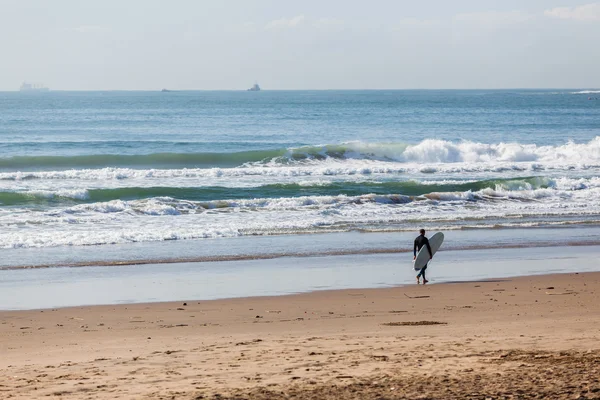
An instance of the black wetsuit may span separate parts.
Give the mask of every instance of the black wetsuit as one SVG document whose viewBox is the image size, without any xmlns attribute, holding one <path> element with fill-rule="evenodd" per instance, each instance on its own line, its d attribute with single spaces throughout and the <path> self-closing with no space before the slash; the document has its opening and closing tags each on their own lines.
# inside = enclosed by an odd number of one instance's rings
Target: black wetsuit
<svg viewBox="0 0 600 400">
<path fill-rule="evenodd" d="M 420 235 L 415 239 L 414 244 L 414 254 L 415 258 L 416 256 L 419 250 L 420 251 L 423 246 L 427 246 L 428 252 L 429 250 L 430 258 L 432 255 L 432 251 L 429 242 L 428 238 L 423 235 Z M 422 275 L 424 280 L 426 280 L 425 275 L 425 271 L 427 267 L 427 263 L 424 267 L 422 267 L 417 277 L 419 279 Z"/>
</svg>

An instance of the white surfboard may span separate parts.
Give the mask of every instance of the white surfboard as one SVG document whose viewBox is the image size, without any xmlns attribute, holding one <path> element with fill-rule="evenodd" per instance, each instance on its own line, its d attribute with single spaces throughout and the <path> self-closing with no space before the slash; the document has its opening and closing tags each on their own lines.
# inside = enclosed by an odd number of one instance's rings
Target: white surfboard
<svg viewBox="0 0 600 400">
<path fill-rule="evenodd" d="M 413 265 L 414 270 L 417 271 L 424 267 L 428 263 L 430 259 L 430 255 L 427 246 L 423 246 L 418 253 Z M 444 235 L 442 232 L 438 232 L 429 238 L 429 242 L 433 256 L 438 251 L 444 240 Z"/>
</svg>

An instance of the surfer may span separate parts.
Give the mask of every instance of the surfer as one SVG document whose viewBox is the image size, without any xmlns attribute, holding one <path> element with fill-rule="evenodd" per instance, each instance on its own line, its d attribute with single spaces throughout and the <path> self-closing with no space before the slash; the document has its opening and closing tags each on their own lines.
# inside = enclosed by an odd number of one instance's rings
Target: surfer
<svg viewBox="0 0 600 400">
<path fill-rule="evenodd" d="M 425 245 L 429 251 L 430 259 L 432 259 L 432 251 L 427 237 L 425 237 L 425 229 L 420 229 L 420 235 L 415 239 L 414 244 L 414 256 L 413 260 L 415 260 L 418 252 Z M 427 268 L 427 264 L 421 268 L 419 273 L 416 278 L 417 280 L 417 284 L 420 284 L 420 277 L 423 276 L 423 284 L 426 284 L 428 281 L 425 276 L 425 271 Z"/>
</svg>

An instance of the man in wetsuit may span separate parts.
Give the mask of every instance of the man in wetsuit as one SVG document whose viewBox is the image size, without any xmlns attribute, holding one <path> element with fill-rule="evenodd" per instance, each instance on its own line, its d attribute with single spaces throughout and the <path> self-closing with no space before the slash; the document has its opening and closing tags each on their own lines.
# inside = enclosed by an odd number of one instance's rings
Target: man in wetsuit
<svg viewBox="0 0 600 400">
<path fill-rule="evenodd" d="M 414 259 L 415 261 L 418 251 L 425 245 L 429 251 L 430 259 L 432 259 L 432 251 L 427 237 L 425 237 L 425 230 L 420 228 L 420 235 L 415 239 L 414 244 Z M 423 276 L 423 284 L 426 284 L 428 281 L 425 276 L 425 271 L 427 268 L 427 264 L 422 267 L 419 273 L 416 278 L 417 278 L 417 284 L 420 284 L 420 277 Z"/>
</svg>

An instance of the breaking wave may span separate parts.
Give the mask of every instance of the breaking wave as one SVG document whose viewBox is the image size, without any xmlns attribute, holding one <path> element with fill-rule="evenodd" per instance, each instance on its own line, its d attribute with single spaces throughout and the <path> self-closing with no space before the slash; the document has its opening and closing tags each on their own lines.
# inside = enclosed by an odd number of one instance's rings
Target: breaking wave
<svg viewBox="0 0 600 400">
<path fill-rule="evenodd" d="M 465 163 L 474 164 L 539 163 L 543 166 L 600 164 L 600 136 L 586 143 L 570 142 L 556 146 L 539 146 L 534 144 L 504 143 L 454 142 L 442 140 L 428 139 L 417 144 L 397 143 L 375 143 L 353 142 L 291 148 L 228 153 L 164 153 L 141 155 L 30 156 L 23 156 L 0 158 L 0 169 L 4 170 L 4 177 L 8 171 L 46 171 L 54 169 L 67 169 L 82 170 L 96 168 L 118 167 L 123 168 L 220 168 L 293 165 L 317 162 L 327 160 L 366 160 L 408 164 L 444 164 Z"/>
<path fill-rule="evenodd" d="M 583 91 L 572 92 L 572 94 L 599 94 L 600 92 L 600 90 L 581 90 Z"/>
<path fill-rule="evenodd" d="M 480 193 L 482 199 L 486 196 L 496 196 L 500 193 L 508 197 L 539 190 L 548 190 L 553 193 L 587 189 L 600 187 L 600 178 L 582 178 L 578 179 L 537 177 L 527 177 L 515 179 L 497 179 L 468 181 L 452 180 L 418 182 L 413 180 L 385 182 L 317 182 L 274 184 L 243 188 L 237 187 L 130 187 L 99 189 L 79 189 L 0 191 L 0 204 L 10 206 L 31 204 L 64 203 L 91 203 L 108 202 L 114 200 L 136 200 L 154 198 L 171 198 L 183 201 L 205 202 L 230 200 L 269 199 L 314 196 L 358 196 L 367 194 L 397 196 L 423 196 L 442 199 L 451 198 L 456 193 Z"/>
</svg>

